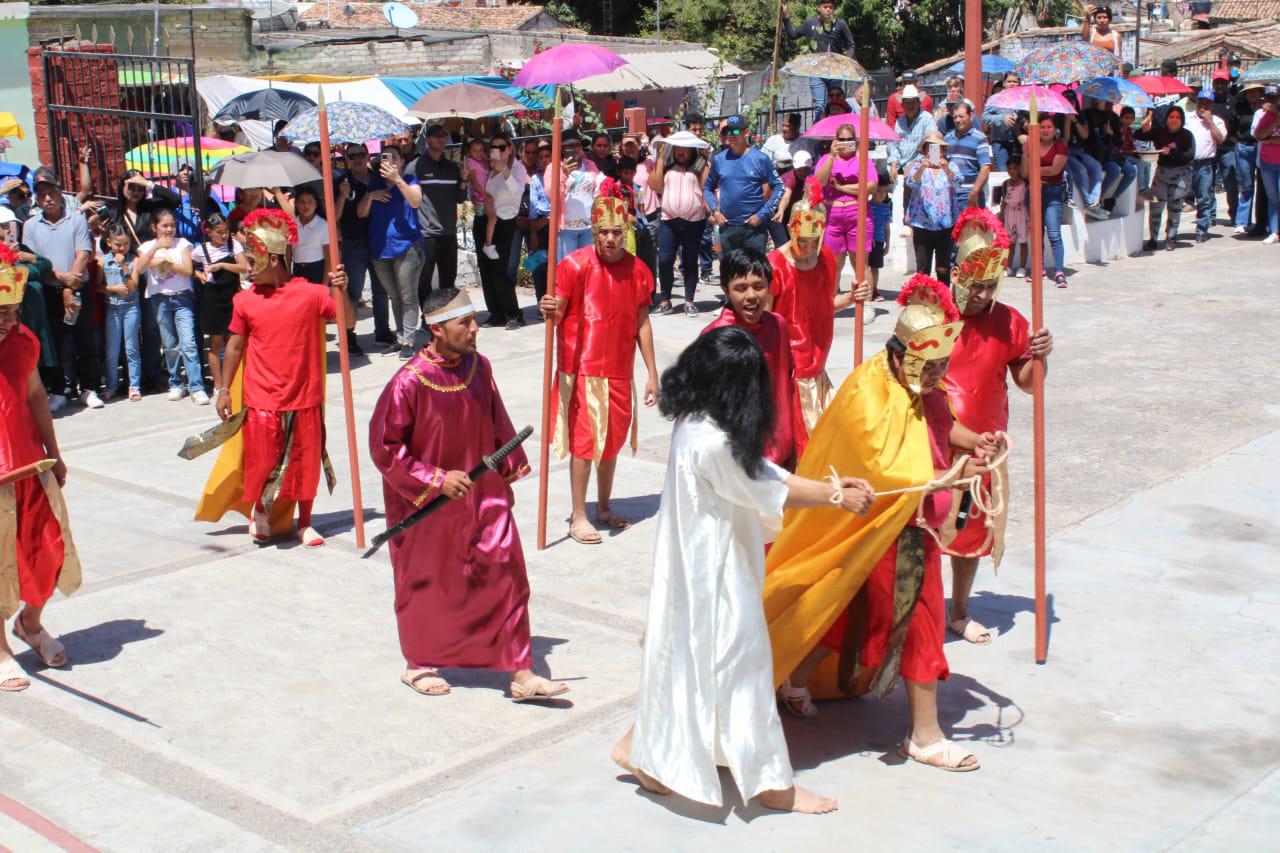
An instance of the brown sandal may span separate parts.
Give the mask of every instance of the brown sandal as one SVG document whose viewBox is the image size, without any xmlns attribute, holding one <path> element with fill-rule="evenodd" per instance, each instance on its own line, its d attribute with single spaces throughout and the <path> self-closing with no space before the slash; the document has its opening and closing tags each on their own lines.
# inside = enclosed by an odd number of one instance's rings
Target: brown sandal
<svg viewBox="0 0 1280 853">
<path fill-rule="evenodd" d="M 419 694 L 429 696 L 437 696 L 446 695 L 451 692 L 451 688 L 447 681 L 439 674 L 438 670 L 431 668 L 417 670 L 407 670 L 401 677 L 401 682 Z M 424 685 L 419 683 L 425 679 L 437 683 Z M 443 685 L 443 690 L 431 689 Z"/>
<path fill-rule="evenodd" d="M 568 693 L 569 689 L 567 685 L 554 683 L 543 677 L 536 676 L 522 685 L 514 681 L 509 685 L 513 702 L 538 701 L 545 700 Z"/>
</svg>

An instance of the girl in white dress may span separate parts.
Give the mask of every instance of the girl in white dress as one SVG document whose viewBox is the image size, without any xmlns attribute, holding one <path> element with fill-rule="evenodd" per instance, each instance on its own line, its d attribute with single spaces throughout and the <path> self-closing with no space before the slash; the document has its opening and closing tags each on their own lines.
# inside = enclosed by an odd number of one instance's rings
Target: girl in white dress
<svg viewBox="0 0 1280 853">
<path fill-rule="evenodd" d="M 831 512 L 867 512 L 873 496 L 869 484 L 851 477 L 824 483 L 797 477 L 763 458 L 764 448 L 775 418 L 766 363 L 758 346 L 745 330 L 729 326 L 699 337 L 662 376 L 660 411 L 675 423 L 660 510 L 636 724 L 613 750 L 613 759 L 655 794 L 673 791 L 692 800 L 717 806 L 723 802 L 717 766 L 728 766 L 744 802 L 758 796 L 767 808 L 821 814 L 836 809 L 836 801 L 796 787 L 774 696 L 770 642 L 762 602 L 765 545 L 761 517 L 780 522 L 784 508 L 831 505 Z"/>
</svg>

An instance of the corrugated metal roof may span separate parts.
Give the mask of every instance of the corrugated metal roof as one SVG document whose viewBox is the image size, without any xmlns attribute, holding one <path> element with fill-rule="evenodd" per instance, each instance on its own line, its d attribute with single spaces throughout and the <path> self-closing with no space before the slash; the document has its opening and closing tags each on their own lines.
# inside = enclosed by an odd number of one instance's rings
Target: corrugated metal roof
<svg viewBox="0 0 1280 853">
<path fill-rule="evenodd" d="M 722 60 L 715 54 L 707 50 L 685 50 L 679 51 L 645 52 L 635 53 L 619 52 L 629 63 L 610 73 L 577 81 L 573 88 L 588 93 L 603 93 L 703 86 L 715 75 L 722 77 L 741 76 L 745 71 L 733 64 Z"/>
</svg>

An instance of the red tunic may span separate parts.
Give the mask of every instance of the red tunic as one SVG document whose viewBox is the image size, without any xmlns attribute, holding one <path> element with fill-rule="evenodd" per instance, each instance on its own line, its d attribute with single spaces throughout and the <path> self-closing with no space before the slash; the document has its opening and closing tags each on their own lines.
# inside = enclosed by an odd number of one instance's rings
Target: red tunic
<svg viewBox="0 0 1280 853">
<path fill-rule="evenodd" d="M 823 372 L 832 343 L 834 327 L 835 255 L 825 245 L 820 249 L 819 264 L 811 271 L 799 271 L 780 249 L 770 253 L 769 258 L 773 271 L 770 289 L 774 299 L 772 312 L 784 319 L 787 325 L 796 378 L 813 378 Z"/>
<path fill-rule="evenodd" d="M 230 333 L 246 337 L 244 360 L 244 406 L 271 411 L 297 410 L 322 405 L 324 401 L 323 337 L 315 333 L 319 322 L 335 319 L 336 307 L 327 287 L 295 277 L 283 286 L 255 286 L 234 296 Z"/>
<path fill-rule="evenodd" d="M 975 316 L 963 316 L 964 327 L 952 353 L 949 367 L 943 383 L 957 420 L 966 427 L 978 433 L 1007 429 L 1009 420 L 1008 375 L 1010 368 L 1017 368 L 1029 358 L 1029 323 L 1017 310 L 996 301 L 992 309 Z M 981 551 L 987 532 L 983 514 L 974 508 L 965 526 L 948 546 L 955 553 L 984 555 L 990 552 L 990 546 Z"/>
<path fill-rule="evenodd" d="M 772 312 L 763 312 L 761 322 L 753 325 L 741 322 L 730 306 L 726 306 L 716 320 L 706 326 L 700 334 L 705 334 L 714 329 L 737 325 L 749 332 L 763 351 L 770 376 L 776 415 L 774 432 L 766 448 L 765 457 L 779 466 L 794 470 L 796 454 L 791 409 L 795 395 L 791 357 L 783 319 Z"/>
<path fill-rule="evenodd" d="M 28 477 L 11 484 L 14 492 L 16 530 L 14 537 L 19 598 L 33 606 L 42 606 L 52 595 L 64 562 L 65 550 L 60 524 L 45 494 L 40 477 Z M 28 400 L 29 380 L 39 364 L 40 342 L 28 328 L 18 324 L 0 340 L 0 473 L 6 473 L 45 458 L 45 453 Z M 0 557 L 0 564 L 8 562 L 8 557 Z M 6 618 L 12 614 L 0 612 Z"/>
<path fill-rule="evenodd" d="M 624 444 L 632 421 L 634 403 L 632 385 L 640 309 L 648 306 L 653 288 L 653 274 L 645 264 L 629 253 L 616 263 L 603 264 L 592 245 L 576 251 L 558 263 L 556 295 L 564 301 L 562 320 L 557 328 L 557 357 L 560 380 L 557 384 L 557 449 L 577 457 L 605 461 L 615 459 Z M 593 417 L 606 417 L 606 423 L 594 423 Z"/>
</svg>

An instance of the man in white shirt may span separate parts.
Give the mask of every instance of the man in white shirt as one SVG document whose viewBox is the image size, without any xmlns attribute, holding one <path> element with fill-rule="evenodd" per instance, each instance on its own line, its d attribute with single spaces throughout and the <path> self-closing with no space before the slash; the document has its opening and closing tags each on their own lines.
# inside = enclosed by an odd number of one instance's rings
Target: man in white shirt
<svg viewBox="0 0 1280 853">
<path fill-rule="evenodd" d="M 784 153 L 790 158 L 799 151 L 804 150 L 813 153 L 808 142 L 800 136 L 801 114 L 793 112 L 786 116 L 780 133 L 770 136 L 760 148 L 776 163 L 779 159 L 779 154 Z"/>
<path fill-rule="evenodd" d="M 1214 101 L 1212 91 L 1205 89 L 1198 92 L 1194 113 L 1188 115 L 1186 126 L 1195 139 L 1195 152 L 1192 167 L 1192 193 L 1197 212 L 1196 225 L 1196 243 L 1202 243 L 1208 240 L 1208 230 L 1212 222 L 1212 211 L 1215 199 L 1215 181 L 1214 177 L 1217 146 L 1226 139 L 1227 129 L 1222 120 L 1213 114 L 1212 109 Z"/>
</svg>

